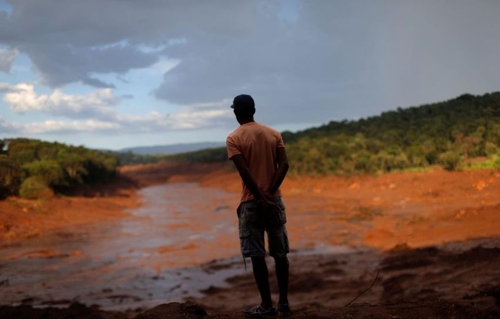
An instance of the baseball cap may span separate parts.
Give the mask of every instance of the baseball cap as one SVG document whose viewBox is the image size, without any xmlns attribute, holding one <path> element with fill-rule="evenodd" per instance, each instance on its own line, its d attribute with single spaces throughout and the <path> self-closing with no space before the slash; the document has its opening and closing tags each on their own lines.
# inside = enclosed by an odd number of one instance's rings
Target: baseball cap
<svg viewBox="0 0 500 319">
<path fill-rule="evenodd" d="M 231 106 L 231 108 L 236 109 L 255 109 L 255 104 L 253 99 L 250 95 L 246 94 L 242 94 L 235 97 Z"/>
</svg>

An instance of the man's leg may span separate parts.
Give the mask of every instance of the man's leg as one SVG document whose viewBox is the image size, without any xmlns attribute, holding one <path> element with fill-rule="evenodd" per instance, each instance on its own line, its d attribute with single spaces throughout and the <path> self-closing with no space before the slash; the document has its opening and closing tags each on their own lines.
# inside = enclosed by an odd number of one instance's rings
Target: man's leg
<svg viewBox="0 0 500 319">
<path fill-rule="evenodd" d="M 289 274 L 289 263 L 288 259 L 285 255 L 284 257 L 275 257 L 275 267 L 278 284 L 279 290 L 279 304 L 288 304 L 288 296 Z"/>
<path fill-rule="evenodd" d="M 257 285 L 261 296 L 262 302 L 262 306 L 267 309 L 272 307 L 272 302 L 269 284 L 268 271 L 267 265 L 264 257 L 251 257 L 254 276 Z"/>
</svg>

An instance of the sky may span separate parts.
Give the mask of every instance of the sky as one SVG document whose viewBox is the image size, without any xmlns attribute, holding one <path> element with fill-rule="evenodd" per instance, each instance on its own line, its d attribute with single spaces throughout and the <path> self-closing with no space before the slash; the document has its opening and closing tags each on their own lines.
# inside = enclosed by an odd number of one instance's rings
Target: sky
<svg viewBox="0 0 500 319">
<path fill-rule="evenodd" d="M 230 108 L 233 97 L 243 93 L 253 95 L 256 105 L 255 120 L 280 130 L 295 131 L 345 119 L 353 120 L 379 114 L 384 111 L 447 100 L 465 93 L 478 94 L 499 91 L 500 77 L 500 1 L 496 0 L 350 0 L 210 0 L 0 0 L 0 138 L 26 137 L 94 148 L 117 150 L 128 147 L 200 142 L 222 142 L 238 125 Z"/>
</svg>

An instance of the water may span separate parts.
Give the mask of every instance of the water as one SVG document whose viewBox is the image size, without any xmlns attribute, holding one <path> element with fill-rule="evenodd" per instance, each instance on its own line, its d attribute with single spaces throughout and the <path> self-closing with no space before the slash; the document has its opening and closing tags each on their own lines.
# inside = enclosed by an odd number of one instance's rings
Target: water
<svg viewBox="0 0 500 319">
<path fill-rule="evenodd" d="M 226 277 L 243 272 L 243 267 L 229 267 L 242 261 L 239 257 L 212 262 L 226 271 L 210 272 L 210 266 L 198 267 L 188 267 L 239 254 L 235 209 L 237 198 L 233 195 L 217 189 L 201 188 L 193 183 L 175 183 L 144 188 L 140 192 L 143 202 L 140 208 L 135 209 L 129 217 L 111 222 L 91 224 L 58 231 L 24 241 L 16 246 L 0 249 L 0 304 L 66 305 L 72 301 L 78 301 L 88 304 L 98 304 L 107 309 L 119 309 L 125 307 L 146 306 L 168 301 L 176 301 L 187 295 L 197 295 L 199 290 L 214 285 L 222 285 Z"/>
</svg>

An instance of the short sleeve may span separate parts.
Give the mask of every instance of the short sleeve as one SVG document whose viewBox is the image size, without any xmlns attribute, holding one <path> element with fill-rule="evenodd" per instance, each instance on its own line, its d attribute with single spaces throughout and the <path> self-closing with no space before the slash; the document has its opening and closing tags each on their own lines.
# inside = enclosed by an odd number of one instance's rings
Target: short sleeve
<svg viewBox="0 0 500 319">
<path fill-rule="evenodd" d="M 277 148 L 281 148 L 280 147 L 284 148 L 285 146 L 283 139 L 280 133 L 278 131 L 277 136 L 278 140 L 277 141 Z"/>
<path fill-rule="evenodd" d="M 230 159 L 234 156 L 240 154 L 242 154 L 240 150 L 237 145 L 232 136 L 228 136 L 226 140 L 226 147 L 227 151 L 228 159 Z"/>
</svg>

